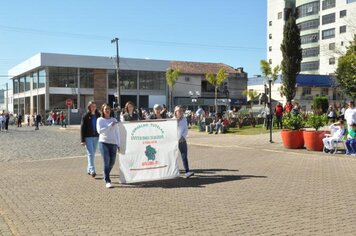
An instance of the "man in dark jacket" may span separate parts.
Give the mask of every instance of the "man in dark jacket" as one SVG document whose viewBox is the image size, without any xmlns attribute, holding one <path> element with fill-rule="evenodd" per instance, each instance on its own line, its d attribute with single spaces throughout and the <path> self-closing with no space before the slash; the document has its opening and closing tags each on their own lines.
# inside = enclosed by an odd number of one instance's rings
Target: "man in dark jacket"
<svg viewBox="0 0 356 236">
<path fill-rule="evenodd" d="M 36 126 L 35 130 L 39 130 L 39 125 L 41 121 L 41 117 L 42 118 L 40 114 L 38 114 L 35 116 L 35 120 Z"/>
<path fill-rule="evenodd" d="M 87 155 L 88 166 L 87 167 L 87 173 L 93 177 L 97 176 L 96 175 L 95 168 L 95 164 L 94 160 L 98 142 L 99 135 L 96 128 L 96 122 L 99 117 L 100 117 L 100 113 L 97 111 L 96 104 L 93 100 L 88 103 L 88 112 L 83 116 L 81 124 L 81 145 L 85 146 L 86 147 Z"/>
</svg>

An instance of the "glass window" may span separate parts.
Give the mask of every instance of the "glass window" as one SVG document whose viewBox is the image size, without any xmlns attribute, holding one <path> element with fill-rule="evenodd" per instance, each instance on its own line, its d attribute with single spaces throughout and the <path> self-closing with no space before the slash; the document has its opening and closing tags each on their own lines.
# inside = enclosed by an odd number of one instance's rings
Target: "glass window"
<svg viewBox="0 0 356 236">
<path fill-rule="evenodd" d="M 340 26 L 340 27 L 339 31 L 340 29 L 340 34 L 343 33 L 347 32 L 346 31 L 346 26 Z"/>
<path fill-rule="evenodd" d="M 340 10 L 340 18 L 346 17 L 347 13 L 347 11 L 346 10 L 342 10 L 341 12 Z"/>
<path fill-rule="evenodd" d="M 269 34 L 269 39 L 272 39 L 272 34 Z"/>
<path fill-rule="evenodd" d="M 324 10 L 329 9 L 335 7 L 335 0 L 325 0 L 323 1 L 322 2 L 322 9 Z"/>
<path fill-rule="evenodd" d="M 301 44 L 304 44 L 318 42 L 319 40 L 319 35 L 317 32 L 316 34 L 312 34 L 301 36 Z"/>
<path fill-rule="evenodd" d="M 301 63 L 301 71 L 307 71 L 318 70 L 319 68 L 319 61 L 311 61 L 313 62 L 309 62 Z"/>
<path fill-rule="evenodd" d="M 22 76 L 19 80 L 19 93 L 26 91 L 25 90 L 25 78 L 23 77 Z"/>
<path fill-rule="evenodd" d="M 347 4 L 351 3 L 356 2 L 356 0 L 347 0 Z"/>
<path fill-rule="evenodd" d="M 281 19 L 282 17 L 282 12 L 278 12 L 278 19 Z"/>
<path fill-rule="evenodd" d="M 46 75 L 46 71 L 44 70 L 40 70 L 38 73 L 39 77 L 38 75 L 38 88 L 40 88 L 45 87 Z"/>
<path fill-rule="evenodd" d="M 329 88 L 321 88 L 321 96 L 327 96 L 329 93 Z"/>
<path fill-rule="evenodd" d="M 322 33 L 322 39 L 327 39 L 336 37 L 335 36 L 335 28 L 331 28 L 333 29 L 323 30 Z"/>
<path fill-rule="evenodd" d="M 120 82 L 121 88 L 126 89 L 136 90 L 137 88 L 137 71 L 128 71 L 124 70 L 126 71 L 120 71 Z"/>
<path fill-rule="evenodd" d="M 31 77 L 32 79 L 32 85 L 33 89 L 37 89 L 38 85 L 38 74 L 39 73 L 36 72 L 32 73 Z"/>
<path fill-rule="evenodd" d="M 329 65 L 334 65 L 335 63 L 335 58 L 333 57 L 334 58 L 329 58 Z"/>
<path fill-rule="evenodd" d="M 302 56 L 303 58 L 317 56 L 319 55 L 319 47 L 314 47 L 312 48 L 302 49 Z"/>
<path fill-rule="evenodd" d="M 14 94 L 20 93 L 19 92 L 19 79 L 17 78 L 13 80 L 13 84 Z"/>
<path fill-rule="evenodd" d="M 272 59 L 269 59 L 269 64 L 272 64 Z"/>
<path fill-rule="evenodd" d="M 269 46 L 269 51 L 272 51 L 272 46 Z"/>
<path fill-rule="evenodd" d="M 80 87 L 83 88 L 94 88 L 94 70 L 92 69 L 86 69 L 80 68 L 79 72 L 80 74 Z"/>
<path fill-rule="evenodd" d="M 309 87 L 303 87 L 302 95 L 304 96 L 305 95 L 310 95 L 311 93 L 311 88 Z"/>
<path fill-rule="evenodd" d="M 335 13 L 330 13 L 332 14 L 323 15 L 322 18 L 322 23 L 323 25 L 331 23 L 334 23 L 335 21 Z"/>
<path fill-rule="evenodd" d="M 269 26 L 272 26 L 272 21 L 269 21 Z"/>
<path fill-rule="evenodd" d="M 316 1 L 302 5 L 297 8 L 297 12 L 298 18 L 301 18 L 307 16 L 318 14 L 320 9 L 320 5 L 319 1 Z"/>
<path fill-rule="evenodd" d="M 50 67 L 49 70 L 49 86 L 52 87 L 69 87 L 76 88 L 77 86 L 77 70 L 76 68 L 58 67 Z"/>
<path fill-rule="evenodd" d="M 330 43 L 329 46 L 329 50 L 335 50 L 335 43 Z"/>
<path fill-rule="evenodd" d="M 298 26 L 300 30 L 301 31 L 305 30 L 314 29 L 318 28 L 320 23 L 319 19 L 315 19 L 317 20 L 312 20 L 300 23 L 299 25 L 298 23 Z"/>
<path fill-rule="evenodd" d="M 25 91 L 30 91 L 31 80 L 30 76 L 25 76 Z"/>
<path fill-rule="evenodd" d="M 147 90 L 165 90 L 166 86 L 165 73 L 163 72 L 158 72 L 144 71 L 140 71 L 139 74 L 140 85 L 140 89 Z"/>
</svg>

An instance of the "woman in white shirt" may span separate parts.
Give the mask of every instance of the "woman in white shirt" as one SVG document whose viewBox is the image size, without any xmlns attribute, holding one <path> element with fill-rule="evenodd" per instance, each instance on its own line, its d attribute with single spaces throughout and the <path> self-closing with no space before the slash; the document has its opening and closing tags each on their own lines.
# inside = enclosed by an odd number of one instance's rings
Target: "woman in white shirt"
<svg viewBox="0 0 356 236">
<path fill-rule="evenodd" d="M 186 118 L 183 116 L 184 112 L 182 107 L 180 106 L 176 106 L 174 110 L 174 116 L 177 120 L 178 124 L 178 134 L 179 142 L 178 146 L 181 153 L 182 160 L 185 171 L 185 178 L 189 178 L 195 174 L 189 170 L 188 157 L 188 152 L 186 139 L 188 132 L 188 127 Z"/>
<path fill-rule="evenodd" d="M 99 149 L 103 158 L 104 170 L 104 179 L 106 183 L 106 188 L 113 188 L 110 177 L 110 173 L 115 163 L 116 158 L 116 154 L 120 147 L 119 130 L 117 126 L 118 121 L 114 118 L 110 116 L 111 112 L 111 107 L 107 104 L 103 104 L 101 108 L 101 113 L 102 117 L 98 118 L 97 123 L 97 130 L 99 134 Z"/>
</svg>

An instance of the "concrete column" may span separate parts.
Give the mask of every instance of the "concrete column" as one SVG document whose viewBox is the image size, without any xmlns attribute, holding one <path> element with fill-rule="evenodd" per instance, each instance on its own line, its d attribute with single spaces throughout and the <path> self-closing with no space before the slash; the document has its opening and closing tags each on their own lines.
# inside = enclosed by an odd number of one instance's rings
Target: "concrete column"
<svg viewBox="0 0 356 236">
<path fill-rule="evenodd" d="M 95 69 L 94 72 L 94 90 L 93 88 L 94 96 L 94 100 L 96 101 L 98 109 L 99 108 L 103 105 L 101 104 L 107 103 L 108 96 L 107 91 L 107 81 L 106 70 L 102 69 Z"/>
<path fill-rule="evenodd" d="M 49 74 L 49 70 L 47 66 L 45 69 L 46 78 L 45 79 L 45 92 L 46 90 L 45 95 L 45 110 L 49 110 L 50 108 L 50 104 L 49 87 L 49 79 L 50 75 Z"/>
</svg>

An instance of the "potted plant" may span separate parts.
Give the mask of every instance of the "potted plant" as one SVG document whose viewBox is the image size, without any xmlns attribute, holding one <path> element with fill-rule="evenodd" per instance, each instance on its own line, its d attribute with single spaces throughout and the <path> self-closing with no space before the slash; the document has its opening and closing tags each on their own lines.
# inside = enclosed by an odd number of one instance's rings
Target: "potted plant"
<svg viewBox="0 0 356 236">
<path fill-rule="evenodd" d="M 284 115 L 282 123 L 284 128 L 281 132 L 281 137 L 285 148 L 292 149 L 297 149 L 302 148 L 304 147 L 303 130 L 301 130 L 304 126 L 304 121 L 301 115 L 293 115 L 290 113 L 288 113 Z"/>
<path fill-rule="evenodd" d="M 304 130 L 303 132 L 303 136 L 306 149 L 310 151 L 322 151 L 323 149 L 323 144 L 322 140 L 325 136 L 326 132 L 324 131 L 319 131 L 320 127 L 322 127 L 326 125 L 328 121 L 326 115 L 320 115 L 313 113 L 315 114 L 312 114 L 308 115 L 306 125 L 313 128 L 316 130 Z"/>
</svg>

